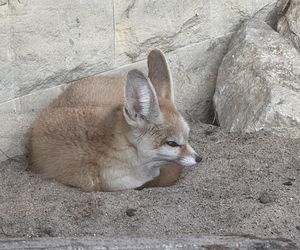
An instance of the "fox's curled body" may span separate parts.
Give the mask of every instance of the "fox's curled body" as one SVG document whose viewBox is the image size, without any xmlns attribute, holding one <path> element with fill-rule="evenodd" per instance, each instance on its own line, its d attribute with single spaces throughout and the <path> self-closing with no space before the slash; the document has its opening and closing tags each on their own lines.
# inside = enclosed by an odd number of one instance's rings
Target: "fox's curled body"
<svg viewBox="0 0 300 250">
<path fill-rule="evenodd" d="M 44 110 L 33 124 L 30 155 L 31 160 L 30 169 L 47 177 L 53 178 L 64 184 L 82 188 L 88 191 L 113 191 L 140 187 L 144 185 L 153 186 L 164 186 L 172 184 L 178 179 L 181 170 L 180 165 L 192 165 L 201 159 L 187 143 L 189 130 L 186 123 L 176 109 L 173 103 L 172 83 L 166 62 L 161 52 L 153 49 L 148 58 L 149 76 L 150 80 L 137 70 L 129 71 L 127 78 L 119 77 L 93 77 L 81 80 L 70 87 Z"/>
</svg>

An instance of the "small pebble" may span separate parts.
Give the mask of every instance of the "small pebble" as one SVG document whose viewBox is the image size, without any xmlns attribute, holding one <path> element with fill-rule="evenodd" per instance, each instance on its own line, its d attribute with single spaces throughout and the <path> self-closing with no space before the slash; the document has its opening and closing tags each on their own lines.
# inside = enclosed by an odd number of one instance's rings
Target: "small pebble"
<svg viewBox="0 0 300 250">
<path fill-rule="evenodd" d="M 131 208 L 126 210 L 126 214 L 128 217 L 132 217 L 135 216 L 135 215 L 137 211 L 138 210 L 134 209 Z"/>
<path fill-rule="evenodd" d="M 283 185 L 290 186 L 292 185 L 292 181 L 287 181 L 283 183 Z"/>
<path fill-rule="evenodd" d="M 270 203 L 275 201 L 275 196 L 269 192 L 265 191 L 261 193 L 258 199 L 260 203 L 265 204 Z"/>
<path fill-rule="evenodd" d="M 299 225 L 295 227 L 297 228 L 296 229 L 300 231 L 300 225 Z"/>
</svg>

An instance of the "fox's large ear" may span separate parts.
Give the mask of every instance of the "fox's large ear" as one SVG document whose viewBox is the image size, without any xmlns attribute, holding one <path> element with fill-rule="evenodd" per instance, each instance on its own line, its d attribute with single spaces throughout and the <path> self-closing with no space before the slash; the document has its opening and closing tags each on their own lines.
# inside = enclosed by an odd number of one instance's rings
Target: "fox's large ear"
<svg viewBox="0 0 300 250">
<path fill-rule="evenodd" d="M 142 72 L 136 70 L 132 70 L 128 73 L 125 88 L 125 98 L 124 115 L 129 125 L 141 127 L 147 123 L 151 123 L 155 124 L 160 122 L 161 118 L 161 114 L 158 102 L 157 97 L 153 88 Z"/>
<path fill-rule="evenodd" d="M 151 81 L 154 87 L 158 97 L 161 97 L 166 98 L 173 102 L 174 98 L 173 89 L 173 85 L 171 77 L 169 68 L 164 55 L 160 50 L 156 49 L 150 52 L 148 56 L 148 62 L 149 78 Z"/>
</svg>

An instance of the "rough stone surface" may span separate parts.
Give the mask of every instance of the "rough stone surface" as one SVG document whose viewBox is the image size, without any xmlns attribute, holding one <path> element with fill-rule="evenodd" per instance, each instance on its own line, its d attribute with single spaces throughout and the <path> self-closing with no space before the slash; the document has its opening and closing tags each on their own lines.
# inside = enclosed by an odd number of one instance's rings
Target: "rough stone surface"
<svg viewBox="0 0 300 250">
<path fill-rule="evenodd" d="M 28 137 L 30 132 L 30 128 L 33 121 L 40 112 L 44 108 L 65 89 L 66 85 L 62 85 L 44 90 L 41 90 L 25 96 L 0 104 L 0 115 L 1 119 L 0 132 L 0 161 L 6 158 L 10 158 L 19 155 L 23 155 L 26 151 L 26 146 L 28 141 Z"/>
<path fill-rule="evenodd" d="M 113 6 L 111 1 L 89 1 L 84 4 L 80 0 L 68 1 L 55 0 L 51 1 L 43 0 L 11 0 L 0 3 L 0 77 L 0 103 L 31 93 L 39 89 L 50 87 L 104 71 L 113 67 L 114 39 Z"/>
<path fill-rule="evenodd" d="M 259 195 L 258 199 L 260 203 L 261 202 L 263 204 L 267 204 L 275 201 L 276 200 L 276 196 L 272 193 L 268 191 L 264 191 Z"/>
<path fill-rule="evenodd" d="M 276 0 L 250 0 L 246 1 L 242 0 L 235 1 L 229 0 L 212 0 L 208 1 L 204 0 L 186 0 L 166 1 L 162 0 L 148 1 L 124 0 L 115 0 L 116 39 L 116 63 L 119 65 L 145 59 L 146 55 L 151 48 L 157 47 L 165 51 L 171 51 L 191 44 L 226 35 L 234 31 L 241 21 L 250 17 L 257 11 L 266 5 L 276 2 Z"/>
<path fill-rule="evenodd" d="M 215 90 L 215 86 L 219 67 L 227 49 L 229 37 L 227 36 L 215 40 L 211 40 L 182 49 L 175 50 L 175 51 L 168 54 L 168 58 L 170 62 L 170 66 L 173 76 L 175 88 L 175 92 L 176 104 L 178 108 L 187 119 L 200 121 L 208 123 L 212 123 L 214 118 L 213 115 L 213 106 L 212 101 Z"/>
<path fill-rule="evenodd" d="M 284 36 L 292 41 L 296 48 L 300 50 L 300 1 L 298 0 L 289 0 L 286 7 L 286 12 L 279 20 L 277 27 L 278 32 Z"/>
<path fill-rule="evenodd" d="M 257 12 L 255 14 L 253 17 L 260 20 L 265 22 L 275 30 L 277 29 L 277 25 L 280 18 L 282 17 L 286 10 L 286 8 L 290 0 L 279 0 L 275 2 L 267 5 L 265 6 Z"/>
<path fill-rule="evenodd" d="M 214 101 L 219 122 L 221 126 L 231 131 L 256 131 L 262 129 L 269 130 L 281 135 L 300 138 L 300 55 L 299 51 L 295 49 L 291 42 L 287 40 L 265 23 L 256 19 L 253 19 L 245 24 L 234 37 L 229 45 L 229 49 L 223 60 L 219 70 Z"/>
<path fill-rule="evenodd" d="M 298 229 L 300 218 L 300 139 L 281 138 L 266 132 L 247 134 L 225 133 L 218 128 L 197 123 L 191 125 L 191 143 L 194 149 L 203 156 L 203 161 L 195 167 L 185 168 L 180 182 L 171 187 L 115 192 L 96 192 L 88 193 L 33 175 L 25 170 L 26 162 L 24 158 L 9 160 L 0 164 L 0 238 L 27 237 L 107 237 L 126 236 L 132 238 L 146 237 L 151 238 L 165 237 L 169 239 L 176 238 L 200 237 L 207 234 L 224 235 L 241 235 L 248 234 L 264 238 L 286 238 L 296 242 L 299 241 L 300 233 Z M 263 205 L 258 199 L 263 191 L 276 194 L 276 201 Z M 130 217 L 125 213 L 130 209 L 136 209 L 135 215 Z M 282 184 L 293 178 L 293 184 L 288 186 Z"/>
</svg>

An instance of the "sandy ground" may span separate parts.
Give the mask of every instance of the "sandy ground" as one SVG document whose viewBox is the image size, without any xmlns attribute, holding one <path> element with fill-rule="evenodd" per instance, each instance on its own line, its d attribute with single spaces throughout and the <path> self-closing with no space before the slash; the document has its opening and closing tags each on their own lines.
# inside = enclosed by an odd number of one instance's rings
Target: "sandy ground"
<svg viewBox="0 0 300 250">
<path fill-rule="evenodd" d="M 133 190 L 111 193 L 86 193 L 74 188 L 64 186 L 53 181 L 44 180 L 25 171 L 26 161 L 22 157 L 4 162 L 0 166 L 0 237 L 64 237 L 97 236 L 110 237 L 121 236 L 144 237 L 162 237 L 195 236 L 205 234 L 249 234 L 261 237 L 283 237 L 297 242 L 300 238 L 300 140 L 283 139 L 264 132 L 243 135 L 226 133 L 215 127 L 192 123 L 191 143 L 205 159 L 198 166 L 185 169 L 183 176 L 179 183 L 173 187 L 145 189 L 140 191 Z"/>
</svg>

